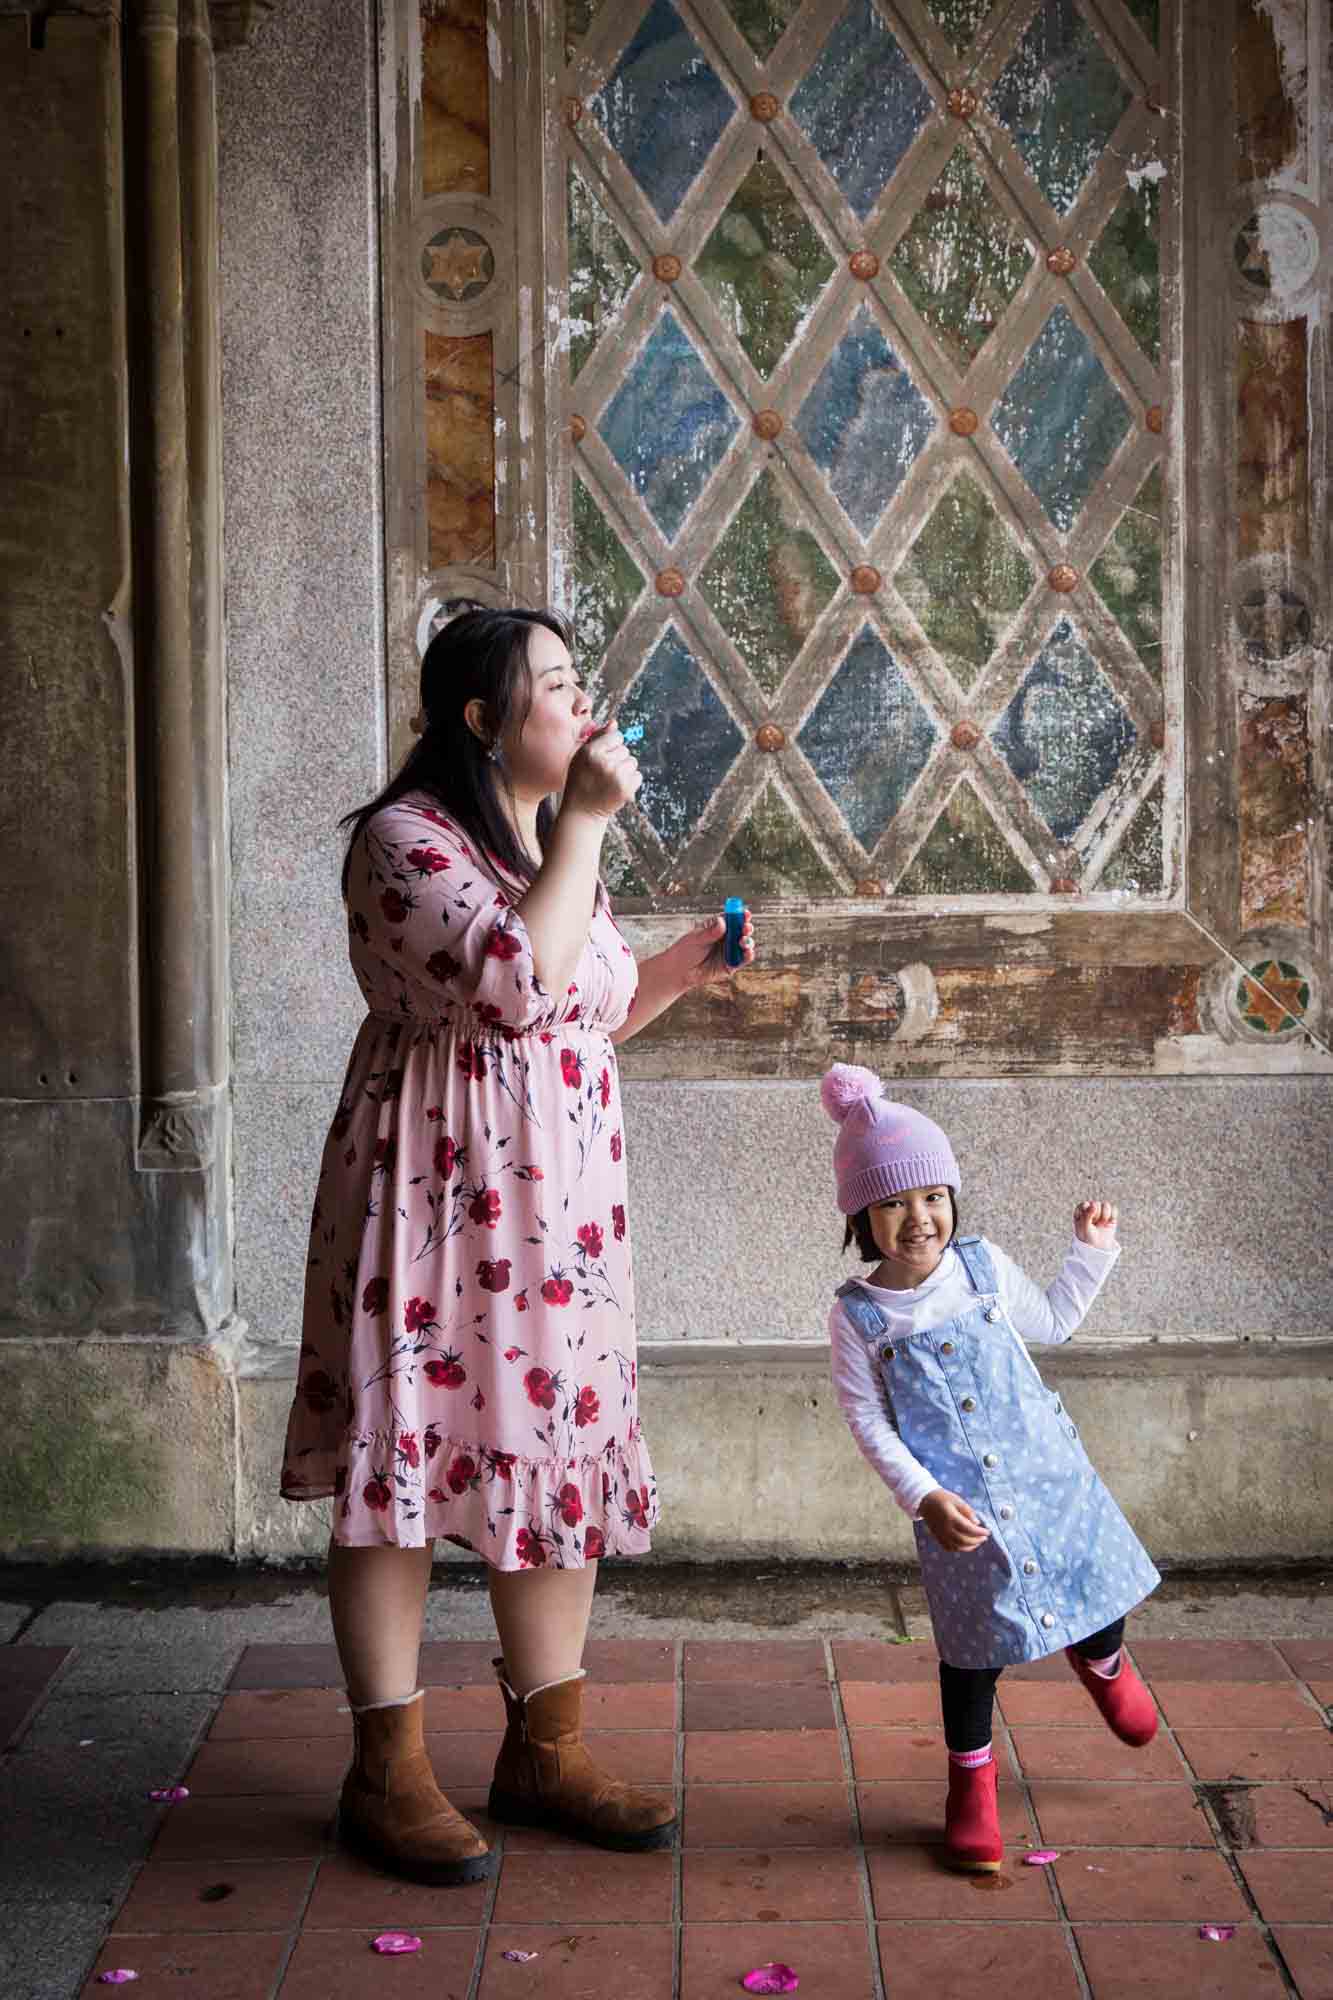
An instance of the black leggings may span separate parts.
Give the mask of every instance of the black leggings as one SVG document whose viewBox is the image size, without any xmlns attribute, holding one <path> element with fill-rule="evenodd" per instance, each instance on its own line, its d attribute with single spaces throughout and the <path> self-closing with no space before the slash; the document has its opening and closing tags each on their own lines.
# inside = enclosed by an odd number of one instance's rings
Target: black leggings
<svg viewBox="0 0 1333 2000">
<path fill-rule="evenodd" d="M 944 1731 L 947 1749 L 960 1753 L 982 1749 L 991 1742 L 994 1693 L 1002 1668 L 961 1669 L 940 1661 L 939 1670 Z M 1098 1660 L 1112 1655 L 1123 1642 L 1124 1618 L 1076 1643 L 1073 1650 L 1086 1659 Z"/>
</svg>

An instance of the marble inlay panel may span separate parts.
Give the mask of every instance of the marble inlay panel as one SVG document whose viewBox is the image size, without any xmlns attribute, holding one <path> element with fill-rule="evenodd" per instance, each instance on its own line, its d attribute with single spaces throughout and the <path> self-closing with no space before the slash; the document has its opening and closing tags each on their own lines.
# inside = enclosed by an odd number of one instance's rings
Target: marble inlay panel
<svg viewBox="0 0 1333 2000">
<path fill-rule="evenodd" d="M 461 337 L 425 332 L 425 408 L 427 500 L 430 564 L 495 564 L 495 461 L 493 345 L 490 333 Z"/>
<path fill-rule="evenodd" d="M 1241 695 L 1240 768 L 1241 927 L 1281 923 L 1304 927 L 1309 921 L 1310 850 L 1309 833 L 1314 808 L 1307 703 L 1305 695 L 1264 696 Z"/>
<path fill-rule="evenodd" d="M 1284 322 L 1242 321 L 1238 331 L 1238 544 L 1241 555 L 1280 552 L 1301 556 L 1309 553 L 1309 397 L 1307 366 L 1307 322 L 1302 318 Z"/>
<path fill-rule="evenodd" d="M 487 49 L 486 0 L 420 0 L 422 83 L 422 193 L 427 197 L 447 193 L 487 194 L 490 190 L 490 78 Z"/>
</svg>

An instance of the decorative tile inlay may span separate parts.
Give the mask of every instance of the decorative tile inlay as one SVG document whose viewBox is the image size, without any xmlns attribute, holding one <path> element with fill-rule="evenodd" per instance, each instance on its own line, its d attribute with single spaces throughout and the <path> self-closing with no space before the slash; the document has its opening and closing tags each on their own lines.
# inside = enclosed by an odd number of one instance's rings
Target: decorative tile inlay
<svg viewBox="0 0 1333 2000">
<path fill-rule="evenodd" d="M 490 191 L 490 78 L 487 43 L 486 0 L 420 0 L 422 194 L 427 198 L 446 193 L 485 194 Z"/>
<path fill-rule="evenodd" d="M 824 368 L 796 419 L 802 439 L 860 534 L 867 536 L 908 472 L 934 427 L 933 414 L 866 307 L 861 308 Z"/>
<path fill-rule="evenodd" d="M 1233 1003 L 1238 1016 L 1246 1027 L 1263 1034 L 1277 1035 L 1295 1032 L 1310 1005 L 1310 985 L 1299 967 L 1285 960 L 1267 959 L 1254 964 L 1236 986 Z"/>
<path fill-rule="evenodd" d="M 989 108 L 1007 131 L 1053 209 L 1064 215 L 1072 206 L 1130 102 L 1130 91 L 1074 0 L 1042 0 L 1027 31 L 988 98 Z"/>
<path fill-rule="evenodd" d="M 487 240 L 475 231 L 460 227 L 450 227 L 436 233 L 423 248 L 422 275 L 428 287 L 441 299 L 454 304 L 468 301 L 481 295 L 493 279 L 495 267 L 493 252 Z"/>
<path fill-rule="evenodd" d="M 678 597 L 684 593 L 686 586 L 686 580 L 683 574 L 678 568 L 668 567 L 657 573 L 655 580 L 655 587 L 658 594 L 670 598 Z"/>
<path fill-rule="evenodd" d="M 1164 788 L 1160 779 L 1140 805 L 1101 876 L 1097 887 L 1143 896 L 1160 894 L 1164 887 L 1164 843 L 1163 832 Z"/>
<path fill-rule="evenodd" d="M 838 883 L 775 786 L 770 784 L 748 810 L 744 821 L 726 849 L 712 879 L 728 892 L 747 894 L 748 898 L 838 894 Z"/>
<path fill-rule="evenodd" d="M 862 249 L 852 254 L 848 261 L 848 267 L 853 277 L 864 282 L 872 280 L 879 274 L 880 264 L 878 256 L 872 251 Z"/>
<path fill-rule="evenodd" d="M 602 417 L 600 429 L 607 446 L 669 540 L 673 539 L 739 426 L 735 412 L 706 369 L 673 313 L 665 312 Z"/>
<path fill-rule="evenodd" d="M 857 216 L 865 220 L 929 116 L 931 95 L 870 0 L 853 0 L 791 99 L 791 111 Z"/>
<path fill-rule="evenodd" d="M 592 100 L 591 111 L 663 222 L 671 219 L 733 116 L 735 104 L 670 0 L 655 0 L 608 81 Z"/>
<path fill-rule="evenodd" d="M 573 527 L 574 619 L 578 659 L 586 676 L 598 667 L 643 586 L 643 576 L 581 480 L 573 480 Z"/>
<path fill-rule="evenodd" d="M 1036 577 L 982 488 L 966 473 L 954 481 L 934 509 L 895 577 L 896 586 L 952 675 L 965 688 L 971 687 L 1032 587 Z"/>
<path fill-rule="evenodd" d="M 1062 618 L 992 733 L 996 746 L 1058 841 L 1070 841 L 1110 782 L 1136 739 L 1136 729 L 1069 620 Z"/>
<path fill-rule="evenodd" d="M 747 173 L 695 261 L 695 269 L 759 375 L 767 377 L 800 331 L 836 264 L 776 164 L 763 157 Z"/>
<path fill-rule="evenodd" d="M 926 0 L 927 11 L 935 20 L 957 52 L 961 53 L 973 41 L 977 29 L 990 11 L 992 0 Z"/>
<path fill-rule="evenodd" d="M 682 848 L 743 745 L 741 733 L 674 625 L 668 628 L 617 713 L 622 727 L 643 723 L 646 735 L 634 753 L 644 776 L 636 801 L 669 851 Z"/>
<path fill-rule="evenodd" d="M 965 781 L 960 783 L 895 888 L 898 895 L 943 895 L 1032 893 L 1036 887 L 973 787 Z"/>
<path fill-rule="evenodd" d="M 786 29 L 799 11 L 800 0 L 723 0 L 728 12 L 761 62 L 766 62 L 773 52 Z"/>
<path fill-rule="evenodd" d="M 850 647 L 829 686 L 799 734 L 798 743 L 857 838 L 868 850 L 878 841 L 926 763 L 937 737 L 935 726 L 880 638 L 867 624 Z"/>
<path fill-rule="evenodd" d="M 992 426 L 1021 474 L 1060 531 L 1068 532 L 1092 489 L 1110 463 L 1129 426 L 1131 414 L 1087 338 L 1064 306 L 1052 312 L 992 415 Z"/>
<path fill-rule="evenodd" d="M 426 481 L 429 562 L 434 566 L 467 563 L 490 567 L 495 561 L 495 452 L 493 348 L 491 333 L 461 337 L 424 332 Z"/>
<path fill-rule="evenodd" d="M 1160 361 L 1159 189 L 1147 180 L 1137 192 L 1127 188 L 1088 259 L 1089 266 L 1144 352 L 1155 362 Z"/>
<path fill-rule="evenodd" d="M 908 298 L 939 337 L 958 368 L 966 371 L 1012 300 L 1032 263 L 1032 252 L 996 200 L 983 173 L 966 145 L 959 145 L 888 262 Z"/>
<path fill-rule="evenodd" d="M 1160 681 L 1162 670 L 1161 647 L 1162 615 L 1162 478 L 1160 468 L 1155 467 L 1124 514 L 1089 573 L 1092 582 L 1148 671 Z"/>
<path fill-rule="evenodd" d="M 803 523 L 802 510 L 794 490 L 767 469 L 760 474 L 699 577 L 699 589 L 757 681 L 770 694 L 776 690 L 839 585 L 837 573 Z"/>
<path fill-rule="evenodd" d="M 614 319 L 641 271 L 638 261 L 576 168 L 569 167 L 567 197 L 569 244 L 569 345 L 571 378 L 577 377 L 608 323 Z"/>
</svg>

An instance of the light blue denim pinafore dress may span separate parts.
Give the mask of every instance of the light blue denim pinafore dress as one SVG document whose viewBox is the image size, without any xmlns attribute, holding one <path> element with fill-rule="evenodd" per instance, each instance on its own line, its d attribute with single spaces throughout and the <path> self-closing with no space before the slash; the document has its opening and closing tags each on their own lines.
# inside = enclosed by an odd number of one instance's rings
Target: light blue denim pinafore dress
<svg viewBox="0 0 1333 2000">
<path fill-rule="evenodd" d="M 1046 1388 L 1000 1301 L 994 1266 L 983 1241 L 973 1236 L 953 1243 L 977 1298 L 958 1318 L 903 1339 L 890 1340 L 887 1321 L 857 1280 L 840 1287 L 838 1295 L 880 1370 L 892 1419 L 905 1445 L 940 1483 L 966 1500 L 990 1530 L 989 1540 L 970 1553 L 946 1553 L 920 1521 L 913 1523 L 937 1647 L 943 1661 L 960 1668 L 998 1667 L 1036 1659 L 1093 1634 L 1127 1613 L 1157 1586 L 1160 1576 L 1089 1460 L 1059 1396 Z"/>
</svg>

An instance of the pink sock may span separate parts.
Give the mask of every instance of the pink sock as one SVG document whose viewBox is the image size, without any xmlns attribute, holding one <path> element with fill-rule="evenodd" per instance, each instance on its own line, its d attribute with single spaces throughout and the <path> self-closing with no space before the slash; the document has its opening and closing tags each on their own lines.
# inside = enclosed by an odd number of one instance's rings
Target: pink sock
<svg viewBox="0 0 1333 2000">
<path fill-rule="evenodd" d="M 1085 1664 L 1100 1677 L 1108 1680 L 1116 1678 L 1120 1668 L 1122 1648 L 1118 1648 L 1110 1655 L 1098 1660 L 1085 1659 Z"/>
<path fill-rule="evenodd" d="M 973 1769 L 982 1767 L 992 1761 L 992 1746 L 988 1744 L 982 1748 L 966 1752 L 957 1752 L 950 1750 L 948 1754 L 950 1763 L 962 1768 Z"/>
</svg>

